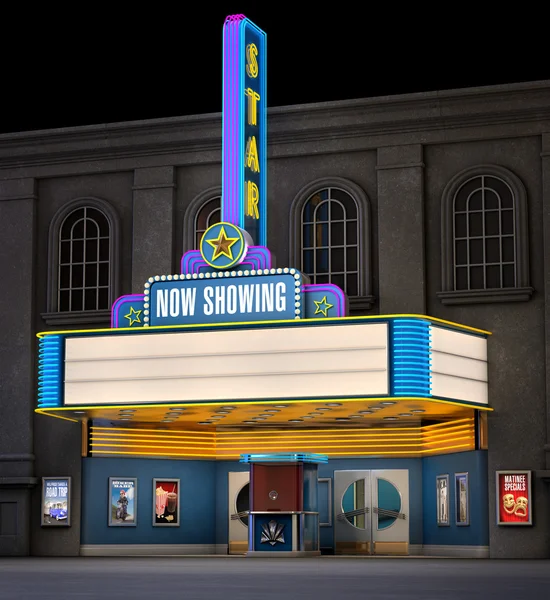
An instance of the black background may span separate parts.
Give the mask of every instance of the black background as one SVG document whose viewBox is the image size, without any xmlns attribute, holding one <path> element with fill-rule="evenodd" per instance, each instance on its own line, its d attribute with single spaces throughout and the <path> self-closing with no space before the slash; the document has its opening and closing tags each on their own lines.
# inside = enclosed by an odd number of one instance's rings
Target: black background
<svg viewBox="0 0 550 600">
<path fill-rule="evenodd" d="M 523 5 L 497 5 L 485 13 L 482 6 L 461 3 L 407 4 L 362 2 L 326 3 L 321 2 L 260 2 L 142 3 L 119 9 L 116 5 L 74 4 L 58 8 L 18 4 L 17 12 L 3 15 L 1 43 L 2 69 L 0 133 L 185 115 L 221 111 L 222 91 L 222 26 L 227 14 L 243 13 L 268 34 L 268 106 L 273 106 L 539 80 L 550 77 L 549 49 L 543 29 L 544 16 Z M 332 7 L 320 12 L 319 6 Z"/>
</svg>

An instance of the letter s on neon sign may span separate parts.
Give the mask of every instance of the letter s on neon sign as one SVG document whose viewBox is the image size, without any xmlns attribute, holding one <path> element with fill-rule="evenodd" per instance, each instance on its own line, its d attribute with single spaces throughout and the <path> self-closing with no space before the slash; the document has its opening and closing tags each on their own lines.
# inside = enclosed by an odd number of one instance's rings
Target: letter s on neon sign
<svg viewBox="0 0 550 600">
<path fill-rule="evenodd" d="M 246 61 L 247 59 L 246 69 L 247 75 L 252 78 L 257 78 L 259 70 L 257 60 L 258 50 L 256 45 L 252 43 L 246 46 Z"/>
</svg>

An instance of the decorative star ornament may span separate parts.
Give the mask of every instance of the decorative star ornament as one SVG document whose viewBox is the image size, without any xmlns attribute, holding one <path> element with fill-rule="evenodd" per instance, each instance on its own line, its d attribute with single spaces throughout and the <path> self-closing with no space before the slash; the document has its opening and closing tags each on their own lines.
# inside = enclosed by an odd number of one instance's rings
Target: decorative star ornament
<svg viewBox="0 0 550 600">
<path fill-rule="evenodd" d="M 125 316 L 129 321 L 128 327 L 129 326 L 130 327 L 135 323 L 141 323 L 140 316 L 142 310 L 138 310 L 136 311 L 133 306 L 131 307 L 130 308 L 130 312 L 126 315 Z"/>
<path fill-rule="evenodd" d="M 327 317 L 329 309 L 335 306 L 327 302 L 327 298 L 328 297 L 324 296 L 321 301 L 314 301 L 316 308 L 314 315 L 321 314 L 325 317 Z"/>
<path fill-rule="evenodd" d="M 213 262 L 220 256 L 225 256 L 232 262 L 233 258 L 231 247 L 240 239 L 238 237 L 232 238 L 227 237 L 223 225 L 220 230 L 219 235 L 217 239 L 207 240 L 205 241 L 209 244 L 214 248 L 214 252 L 211 260 Z"/>
</svg>

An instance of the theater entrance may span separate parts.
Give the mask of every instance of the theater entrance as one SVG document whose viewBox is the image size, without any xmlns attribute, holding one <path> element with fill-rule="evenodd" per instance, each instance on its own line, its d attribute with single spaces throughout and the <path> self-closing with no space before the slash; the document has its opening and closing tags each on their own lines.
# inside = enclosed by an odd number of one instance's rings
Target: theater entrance
<svg viewBox="0 0 550 600">
<path fill-rule="evenodd" d="M 248 550 L 248 516 L 250 504 L 249 494 L 250 484 L 250 474 L 247 470 L 246 472 L 228 472 L 228 484 L 229 496 L 228 501 L 229 511 L 228 554 L 245 554 Z"/>
<path fill-rule="evenodd" d="M 409 474 L 407 470 L 334 471 L 335 524 L 334 522 L 335 554 L 408 554 L 409 548 Z"/>
</svg>

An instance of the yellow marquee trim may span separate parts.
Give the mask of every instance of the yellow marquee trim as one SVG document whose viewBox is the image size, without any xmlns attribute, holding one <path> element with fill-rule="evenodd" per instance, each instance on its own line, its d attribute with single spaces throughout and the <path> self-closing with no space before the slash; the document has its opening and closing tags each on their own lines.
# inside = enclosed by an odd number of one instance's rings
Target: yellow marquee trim
<svg viewBox="0 0 550 600">
<path fill-rule="evenodd" d="M 62 335 L 88 333 L 94 334 L 99 333 L 107 333 L 130 332 L 135 333 L 142 330 L 150 331 L 195 329 L 207 327 L 214 329 L 231 326 L 238 328 L 238 327 L 254 325 L 280 325 L 291 324 L 295 326 L 300 324 L 305 321 L 309 322 L 316 322 L 331 323 L 347 321 L 359 321 L 380 320 L 398 318 L 413 318 L 427 320 L 432 323 L 436 323 L 445 325 L 462 330 L 473 332 L 484 335 L 492 335 L 491 332 L 446 320 L 419 314 L 392 314 L 388 315 L 378 315 L 368 316 L 323 318 L 313 319 L 256 321 L 233 323 L 192 324 L 172 326 L 159 326 L 138 328 L 134 327 L 84 330 L 72 330 L 44 332 L 40 332 L 36 334 L 39 339 L 49 335 Z"/>
<path fill-rule="evenodd" d="M 222 406 L 233 403 L 238 406 L 255 405 L 271 405 L 285 403 L 299 403 L 358 402 L 375 402 L 392 401 L 396 402 L 411 401 L 423 401 L 444 404 L 485 411 L 494 411 L 490 406 L 466 403 L 459 401 L 448 400 L 427 396 L 396 397 L 390 396 L 346 398 L 337 397 L 333 398 L 300 399 L 294 400 L 283 399 L 240 401 L 228 399 L 223 401 L 158 404 L 143 403 L 139 404 L 126 404 L 78 405 L 35 409 L 35 413 L 50 414 L 45 411 L 77 411 L 102 409 L 107 410 L 127 409 L 131 408 L 138 409 L 177 408 L 211 406 L 211 407 Z"/>
</svg>

